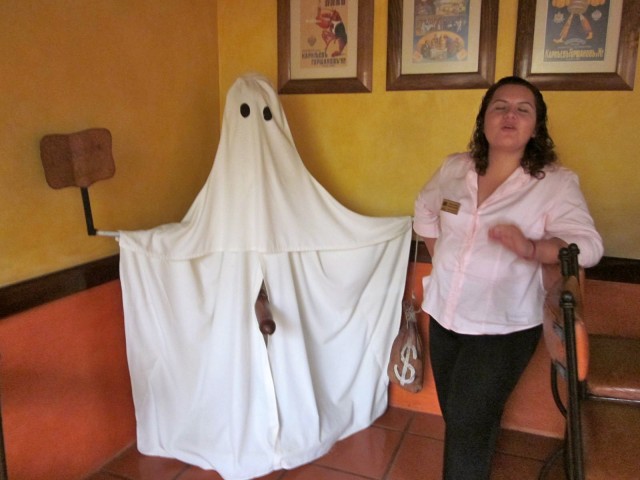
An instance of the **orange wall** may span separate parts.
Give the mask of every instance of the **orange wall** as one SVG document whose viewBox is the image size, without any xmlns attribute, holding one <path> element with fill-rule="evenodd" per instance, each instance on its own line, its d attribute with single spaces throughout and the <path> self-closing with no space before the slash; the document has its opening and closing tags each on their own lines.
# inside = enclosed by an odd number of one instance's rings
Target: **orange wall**
<svg viewBox="0 0 640 480">
<path fill-rule="evenodd" d="M 102 285 L 0 320 L 0 385 L 3 422 L 9 473 L 11 480 L 65 480 L 83 478 L 135 441 L 135 422 L 126 357 L 120 282 L 112 281 Z M 542 341 L 507 405 L 503 421 L 503 427 L 548 436 L 562 437 L 564 420 L 554 405 L 549 388 L 549 359 Z M 640 305 L 640 285 L 587 279 L 585 286 L 585 317 L 590 333 L 606 333 L 640 338 L 640 325 L 636 320 Z M 428 358 L 428 323 L 425 314 L 418 315 L 426 359 L 423 390 L 416 395 L 392 386 L 390 390 L 390 405 L 435 414 L 440 414 Z M 416 304 L 421 302 L 421 278 L 430 273 L 431 264 L 418 263 L 414 280 Z M 412 274 L 408 273 L 407 295 L 410 291 Z"/>
<path fill-rule="evenodd" d="M 135 421 L 125 349 L 124 325 L 119 281 L 108 283 L 1 320 L 0 325 L 0 370 L 2 417 L 9 478 L 13 480 L 66 480 L 83 478 L 135 441 Z"/>
<path fill-rule="evenodd" d="M 541 340 L 530 363 L 520 379 L 506 406 L 502 421 L 503 428 L 516 430 L 539 435 L 562 438 L 564 425 L 564 419 L 555 405 L 549 389 L 550 367 L 549 357 Z M 409 393 L 393 383 L 389 386 L 389 404 L 393 406 L 423 412 L 441 415 L 428 355 L 428 333 L 429 317 L 423 312 L 419 312 L 417 316 L 419 329 L 422 338 L 425 364 L 422 390 L 418 393 Z M 422 278 L 431 273 L 431 264 L 417 263 L 413 291 L 415 296 L 414 305 L 419 306 L 422 301 Z M 412 265 L 408 274 L 406 298 L 411 296 Z"/>
<path fill-rule="evenodd" d="M 540 435 L 562 438 L 564 431 L 564 418 L 560 413 L 553 400 L 550 388 L 550 359 L 542 338 L 534 355 L 519 381 L 506 406 L 502 421 L 502 427 Z M 637 320 L 637 313 L 640 309 L 640 285 L 635 284 L 586 279 L 585 284 L 584 311 L 587 328 L 590 334 L 602 334 L 636 338 L 640 339 L 640 324 Z M 418 393 L 410 393 L 393 384 L 390 387 L 389 403 L 393 406 L 441 415 L 428 356 L 428 317 L 424 312 L 420 312 L 417 317 L 425 353 L 425 363 L 423 389 Z M 420 305 L 422 301 L 422 277 L 431 274 L 431 264 L 417 263 L 414 283 L 415 305 Z M 411 269 L 408 275 L 406 297 L 410 297 L 412 276 Z"/>
<path fill-rule="evenodd" d="M 243 72 L 258 71 L 277 81 L 277 1 L 244 0 L 124 0 L 83 2 L 79 0 L 7 0 L 0 2 L 0 56 L 3 60 L 0 111 L 0 258 L 0 287 L 116 253 L 118 245 L 110 239 L 87 237 L 78 189 L 51 190 L 45 183 L 37 144 L 44 134 L 71 132 L 94 126 L 110 128 L 114 136 L 115 176 L 91 187 L 96 227 L 109 230 L 146 228 L 181 219 L 207 176 L 216 152 L 221 112 L 229 86 Z M 447 154 L 465 149 L 483 90 L 385 91 L 387 0 L 374 1 L 373 92 L 366 94 L 281 95 L 298 149 L 310 172 L 344 205 L 365 215 L 411 214 L 415 194 Z M 550 127 L 563 162 L 581 175 L 582 186 L 605 243 L 606 256 L 640 258 L 640 193 L 634 161 L 640 127 L 640 68 L 636 69 L 635 91 L 595 92 L 545 92 L 550 109 Z M 496 78 L 512 73 L 516 33 L 517 1 L 500 0 Z"/>
</svg>

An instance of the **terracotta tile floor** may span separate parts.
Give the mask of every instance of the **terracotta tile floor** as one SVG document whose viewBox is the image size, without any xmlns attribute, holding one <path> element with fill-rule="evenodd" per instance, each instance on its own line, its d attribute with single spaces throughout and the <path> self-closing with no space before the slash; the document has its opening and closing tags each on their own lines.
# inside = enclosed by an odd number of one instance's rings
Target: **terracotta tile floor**
<svg viewBox="0 0 640 480">
<path fill-rule="evenodd" d="M 259 479 L 266 480 L 439 480 L 441 476 L 444 425 L 441 417 L 391 407 L 374 425 L 337 443 L 328 454 L 311 463 L 292 470 L 276 471 Z M 491 480 L 536 480 L 545 459 L 559 447 L 561 440 L 513 431 L 503 430 L 500 437 Z M 177 460 L 140 455 L 133 446 L 86 480 L 221 480 L 221 476 L 214 472 L 187 465 Z M 548 476 L 550 480 L 564 478 L 562 471 L 557 469 Z"/>
</svg>

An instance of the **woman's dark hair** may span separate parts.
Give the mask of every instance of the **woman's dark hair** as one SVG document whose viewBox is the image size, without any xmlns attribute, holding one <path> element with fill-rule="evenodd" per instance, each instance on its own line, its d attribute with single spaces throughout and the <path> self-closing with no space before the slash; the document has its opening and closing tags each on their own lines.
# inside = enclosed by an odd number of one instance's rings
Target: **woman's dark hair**
<svg viewBox="0 0 640 480">
<path fill-rule="evenodd" d="M 538 88 L 520 77 L 511 76 L 503 78 L 491 86 L 484 95 L 476 120 L 473 134 L 468 147 L 475 162 L 476 172 L 480 175 L 486 173 L 489 161 L 488 157 L 489 145 L 484 132 L 484 119 L 487 108 L 498 88 L 505 85 L 520 85 L 529 89 L 533 94 L 535 100 L 536 114 L 536 125 L 534 131 L 534 137 L 530 139 L 525 148 L 524 154 L 521 160 L 521 165 L 527 173 L 536 178 L 544 177 L 544 167 L 555 162 L 557 158 L 554 148 L 554 143 L 548 132 L 547 125 L 547 108 L 542 95 Z"/>
</svg>

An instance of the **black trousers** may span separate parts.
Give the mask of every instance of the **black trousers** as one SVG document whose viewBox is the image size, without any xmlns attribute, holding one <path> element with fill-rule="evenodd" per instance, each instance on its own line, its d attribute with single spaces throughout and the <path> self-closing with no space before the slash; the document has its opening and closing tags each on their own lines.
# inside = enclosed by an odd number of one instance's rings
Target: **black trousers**
<svg viewBox="0 0 640 480">
<path fill-rule="evenodd" d="M 443 328 L 431 317 L 429 335 L 430 357 L 439 402 L 445 423 L 445 436 L 443 480 L 485 480 L 490 478 L 491 463 L 500 427 L 500 423 L 505 404 L 537 347 L 542 330 L 541 326 L 514 333 L 502 335 L 469 335 L 459 334 Z"/>
</svg>

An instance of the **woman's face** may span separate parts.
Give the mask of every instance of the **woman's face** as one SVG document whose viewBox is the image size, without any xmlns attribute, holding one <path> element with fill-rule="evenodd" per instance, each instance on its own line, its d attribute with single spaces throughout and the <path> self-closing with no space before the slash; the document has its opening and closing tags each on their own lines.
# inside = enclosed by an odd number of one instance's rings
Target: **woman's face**
<svg viewBox="0 0 640 480">
<path fill-rule="evenodd" d="M 508 84 L 500 87 L 496 90 L 487 107 L 484 119 L 484 133 L 489 145 L 490 152 L 518 153 L 522 155 L 529 140 L 535 135 L 536 119 L 536 109 L 534 95 L 527 87 L 515 84 Z"/>
</svg>

